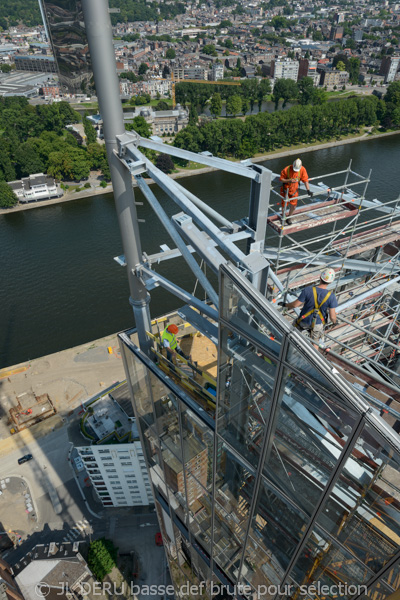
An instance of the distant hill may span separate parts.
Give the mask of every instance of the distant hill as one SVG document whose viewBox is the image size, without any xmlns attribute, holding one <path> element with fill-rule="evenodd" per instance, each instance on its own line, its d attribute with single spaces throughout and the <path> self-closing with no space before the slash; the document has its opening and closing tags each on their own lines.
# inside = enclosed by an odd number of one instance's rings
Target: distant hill
<svg viewBox="0 0 400 600">
<path fill-rule="evenodd" d="M 145 0 L 110 0 L 110 6 L 113 8 L 120 8 L 120 14 L 113 14 L 112 19 L 113 25 L 118 22 L 158 20 L 173 18 L 175 15 L 185 13 L 184 3 L 178 1 L 172 4 L 159 4 L 155 2 L 147 4 Z M 42 23 L 38 0 L 0 0 L 0 26 L 3 30 L 11 26 L 15 26 L 22 22 L 24 24 L 29 27 L 33 27 Z"/>
</svg>

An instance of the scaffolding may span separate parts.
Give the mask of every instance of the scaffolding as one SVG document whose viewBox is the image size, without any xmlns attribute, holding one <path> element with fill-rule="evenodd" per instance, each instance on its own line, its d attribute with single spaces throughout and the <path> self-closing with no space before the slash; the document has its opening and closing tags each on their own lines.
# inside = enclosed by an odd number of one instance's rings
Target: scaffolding
<svg viewBox="0 0 400 600">
<path fill-rule="evenodd" d="M 353 171 L 350 164 L 346 170 L 323 175 L 309 180 L 320 182 L 312 188 L 327 195 L 328 200 L 311 202 L 307 194 L 298 196 L 299 206 L 294 212 L 288 225 L 284 209 L 282 218 L 277 211 L 272 210 L 267 220 L 269 233 L 265 252 L 281 285 L 272 280 L 268 281 L 267 298 L 273 302 L 295 298 L 305 286 L 314 285 L 319 281 L 321 268 L 332 267 L 336 275 L 334 283 L 328 286 L 336 295 L 339 304 L 338 313 L 338 325 L 325 336 L 323 347 L 325 352 L 334 351 L 343 358 L 364 366 L 393 384 L 398 384 L 398 352 L 400 336 L 400 282 L 398 276 L 400 272 L 400 223 L 399 198 L 385 203 L 385 212 L 379 211 L 377 201 L 368 201 L 366 197 L 371 171 L 367 178 Z M 330 187 L 321 182 L 344 175 L 343 184 Z M 271 189 L 272 195 L 282 200 L 279 185 Z M 287 318 L 292 318 L 292 313 L 286 313 Z M 306 199 L 308 205 L 301 205 Z"/>
</svg>

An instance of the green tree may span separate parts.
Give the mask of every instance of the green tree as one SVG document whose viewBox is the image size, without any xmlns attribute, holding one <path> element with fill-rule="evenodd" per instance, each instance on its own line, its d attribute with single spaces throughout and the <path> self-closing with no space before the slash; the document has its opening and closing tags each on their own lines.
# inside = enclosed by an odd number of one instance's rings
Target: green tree
<svg viewBox="0 0 400 600">
<path fill-rule="evenodd" d="M 198 120 L 198 114 L 196 108 L 192 105 L 190 105 L 189 114 L 189 123 L 194 125 L 197 124 Z"/>
<path fill-rule="evenodd" d="M 226 114 L 229 115 L 235 115 L 239 113 L 240 113 L 242 106 L 242 98 L 238 95 L 232 95 L 227 99 L 226 104 Z"/>
<path fill-rule="evenodd" d="M 227 48 L 229 49 L 233 49 L 234 45 L 231 39 L 229 38 L 227 38 L 224 43 L 223 45 Z"/>
<path fill-rule="evenodd" d="M 138 116 L 133 119 L 132 123 L 126 123 L 126 130 L 131 131 L 135 131 L 142 137 L 148 138 L 152 135 L 152 131 L 151 127 L 147 122 L 143 116 Z"/>
<path fill-rule="evenodd" d="M 336 65 L 336 69 L 340 71 L 345 71 L 346 69 L 346 67 L 344 63 L 342 62 L 344 61 L 339 61 Z"/>
<path fill-rule="evenodd" d="M 279 100 L 283 98 L 283 109 L 289 100 L 295 100 L 298 95 L 298 88 L 296 82 L 290 79 L 278 79 L 275 83 L 272 97 L 275 104 L 275 110 L 278 108 Z"/>
<path fill-rule="evenodd" d="M 220 93 L 216 93 L 212 96 L 210 104 L 210 111 L 212 115 L 216 118 L 216 117 L 220 116 L 222 108 L 222 101 Z"/>
<path fill-rule="evenodd" d="M 202 52 L 205 54 L 213 56 L 217 56 L 217 52 L 215 46 L 212 44 L 208 44 L 203 47 Z"/>
<path fill-rule="evenodd" d="M 88 554 L 88 565 L 94 576 L 101 582 L 112 570 L 116 565 L 118 549 L 114 545 L 112 541 L 103 537 L 90 543 Z"/>
<path fill-rule="evenodd" d="M 311 104 L 314 93 L 314 89 L 313 80 L 309 77 L 304 77 L 298 82 L 299 98 L 299 103 L 302 105 Z"/>
<path fill-rule="evenodd" d="M 87 141 L 87 145 L 90 144 L 95 143 L 97 140 L 97 133 L 95 128 L 88 118 L 84 117 L 83 121 L 83 125 Z"/>
<path fill-rule="evenodd" d="M 162 111 L 169 110 L 170 107 L 169 107 L 168 103 L 164 101 L 160 101 L 154 108 L 155 111 Z"/>
<path fill-rule="evenodd" d="M 9 185 L 4 181 L 0 181 L 0 208 L 10 208 L 14 206 L 19 202 L 17 197 Z"/>
<path fill-rule="evenodd" d="M 11 71 L 12 69 L 10 65 L 6 64 L 1 64 L 0 67 L 1 72 L 6 73 L 12 72 Z"/>
<path fill-rule="evenodd" d="M 171 173 L 174 169 L 174 164 L 171 158 L 168 154 L 159 154 L 156 159 L 156 167 L 158 168 L 165 173 Z"/>
<path fill-rule="evenodd" d="M 15 152 L 15 161 L 19 178 L 29 176 L 36 173 L 41 173 L 45 171 L 46 165 L 44 161 L 41 157 L 32 143 L 29 140 L 18 147 Z"/>
<path fill-rule="evenodd" d="M 142 62 L 139 67 L 138 71 L 139 75 L 145 75 L 149 67 L 148 66 L 146 63 Z"/>
<path fill-rule="evenodd" d="M 176 57 L 176 53 L 174 49 L 172 48 L 168 48 L 166 52 L 166 58 L 169 59 L 175 59 Z"/>
</svg>

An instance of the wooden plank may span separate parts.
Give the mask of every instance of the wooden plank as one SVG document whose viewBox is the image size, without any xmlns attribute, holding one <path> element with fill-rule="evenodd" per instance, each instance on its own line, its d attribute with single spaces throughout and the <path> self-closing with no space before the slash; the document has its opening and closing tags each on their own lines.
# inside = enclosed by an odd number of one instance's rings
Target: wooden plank
<svg viewBox="0 0 400 600">
<path fill-rule="evenodd" d="M 283 235 L 294 233 L 302 231 L 340 220 L 345 218 L 349 218 L 357 214 L 359 208 L 350 202 L 342 203 L 338 204 L 336 200 L 306 206 L 296 209 L 291 218 L 293 224 L 289 225 L 286 220 L 284 228 L 282 222 L 278 215 L 273 215 L 267 219 L 268 225 L 277 232 Z"/>
</svg>

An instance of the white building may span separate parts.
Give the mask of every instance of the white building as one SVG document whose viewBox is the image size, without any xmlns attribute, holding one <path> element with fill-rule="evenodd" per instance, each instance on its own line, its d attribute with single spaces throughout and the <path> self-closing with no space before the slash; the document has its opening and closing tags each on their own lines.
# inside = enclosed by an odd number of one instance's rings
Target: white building
<svg viewBox="0 0 400 600">
<path fill-rule="evenodd" d="M 299 63 L 297 60 L 285 59 L 280 60 L 271 60 L 271 77 L 276 80 L 277 79 L 291 79 L 297 82 L 298 76 L 299 67 Z"/>
<path fill-rule="evenodd" d="M 147 82 L 143 82 L 143 92 L 147 93 L 153 98 L 157 97 L 157 92 L 161 96 L 166 96 L 171 95 L 172 91 L 172 80 L 157 79 L 153 79 Z"/>
<path fill-rule="evenodd" d="M 215 64 L 215 63 L 212 65 L 211 76 L 212 81 L 216 81 L 221 80 L 224 78 L 224 66 L 221 64 Z"/>
<path fill-rule="evenodd" d="M 125 383 L 117 386 L 105 395 L 85 407 L 85 413 L 81 422 L 81 429 L 84 436 L 92 441 L 91 445 L 87 444 L 76 449 L 97 494 L 105 507 L 120 506 L 141 506 L 153 503 L 151 488 L 131 404 Z"/>
<path fill-rule="evenodd" d="M 56 184 L 54 179 L 42 173 L 34 174 L 20 180 L 9 182 L 9 185 L 12 189 L 20 202 L 24 203 L 41 200 L 60 197 L 63 195 L 61 188 Z"/>
<path fill-rule="evenodd" d="M 153 503 L 152 493 L 140 441 L 109 445 L 100 445 L 84 446 L 77 449 L 93 485 L 104 506 L 141 506 Z"/>
</svg>

